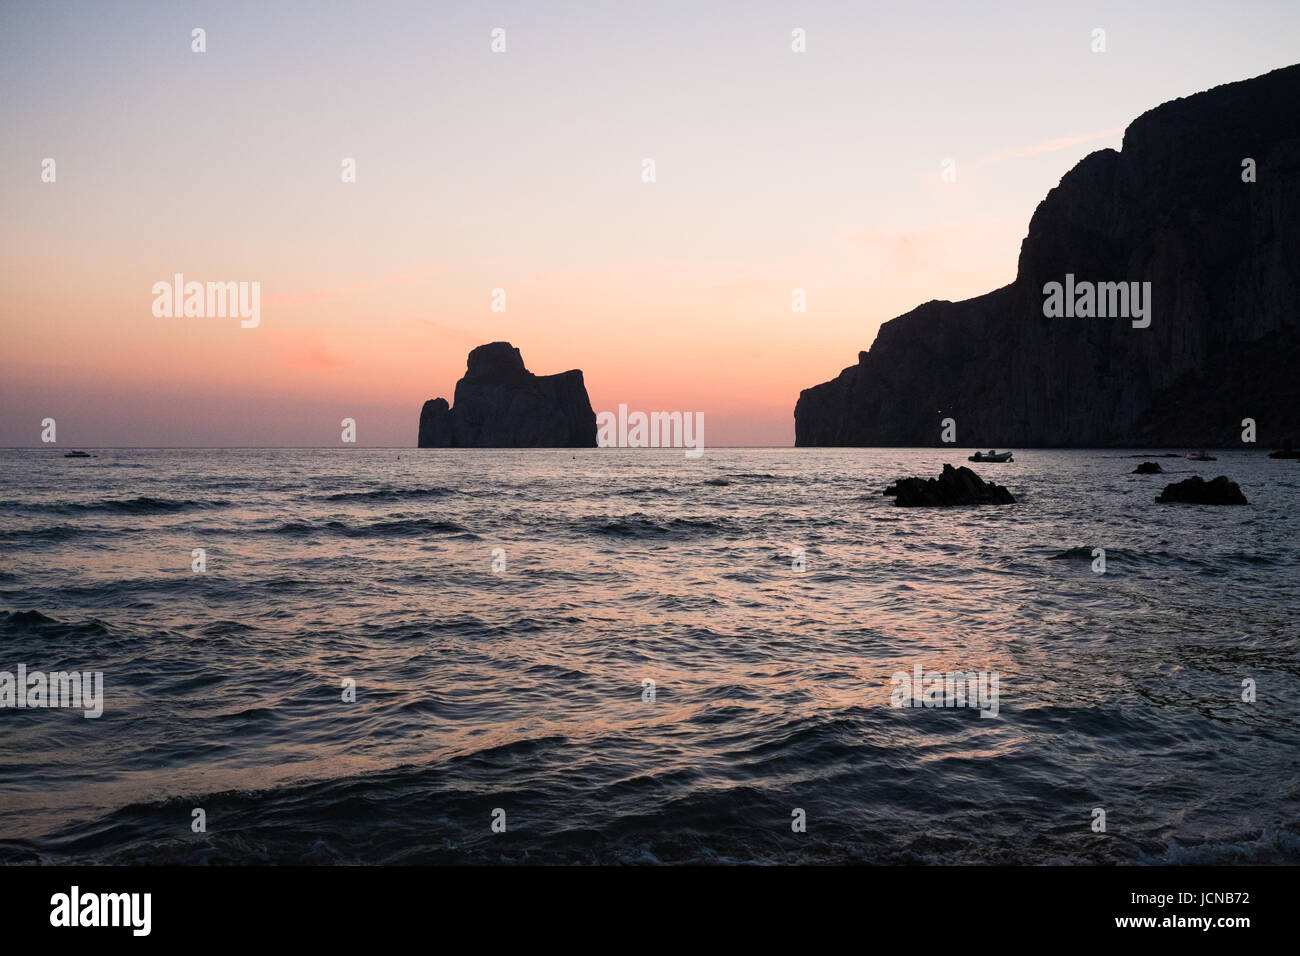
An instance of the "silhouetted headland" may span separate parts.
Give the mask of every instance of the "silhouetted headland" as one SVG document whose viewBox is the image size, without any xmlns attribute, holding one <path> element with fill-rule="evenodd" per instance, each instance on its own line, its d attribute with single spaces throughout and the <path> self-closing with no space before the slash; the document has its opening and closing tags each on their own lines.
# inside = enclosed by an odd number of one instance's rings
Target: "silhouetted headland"
<svg viewBox="0 0 1300 956">
<path fill-rule="evenodd" d="M 1081 160 L 1039 204 L 1023 240 L 1015 282 L 995 291 L 961 302 L 932 301 L 882 325 L 873 345 L 835 379 L 802 391 L 795 412 L 797 446 L 911 446 L 939 444 L 942 418 L 954 418 L 958 443 L 975 447 L 1219 447 L 1240 445 L 1243 417 L 1256 419 L 1260 444 L 1300 432 L 1300 113 L 1300 65 L 1163 104 L 1139 117 L 1125 131 L 1121 151 L 1102 149 Z M 1144 291 L 1144 317 L 1130 317 L 1122 307 L 1100 316 L 1100 301 L 1122 306 Z M 1050 282 L 1088 299 L 1069 298 L 1062 313 L 1045 300 Z"/>
</svg>

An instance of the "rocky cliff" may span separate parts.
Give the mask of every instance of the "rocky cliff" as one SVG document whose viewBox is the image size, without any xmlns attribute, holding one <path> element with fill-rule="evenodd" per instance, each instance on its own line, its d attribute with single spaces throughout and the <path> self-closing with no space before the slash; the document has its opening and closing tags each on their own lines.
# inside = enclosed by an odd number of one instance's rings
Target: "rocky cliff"
<svg viewBox="0 0 1300 956">
<path fill-rule="evenodd" d="M 426 401 L 419 416 L 418 447 L 596 447 L 596 420 L 585 387 L 580 369 L 541 377 L 527 370 L 518 349 L 503 341 L 477 347 L 469 353 L 466 374 L 457 383 L 452 407 L 442 397 Z"/>
<path fill-rule="evenodd" d="M 796 445 L 938 445 L 942 418 L 955 418 L 957 443 L 963 446 L 1240 446 L 1243 417 L 1256 419 L 1260 447 L 1300 432 L 1300 68 L 1293 66 L 1165 104 L 1138 117 L 1125 131 L 1121 151 L 1096 151 L 1077 164 L 1037 207 L 1023 241 L 1014 283 L 966 302 L 932 301 L 882 325 L 873 345 L 836 379 L 802 391 L 795 409 Z M 1067 278 L 1096 283 L 1150 282 L 1150 326 L 1140 329 L 1125 317 L 1045 317 L 1045 285 Z M 1244 181 L 1243 160 L 1254 159 L 1256 182 Z"/>
</svg>

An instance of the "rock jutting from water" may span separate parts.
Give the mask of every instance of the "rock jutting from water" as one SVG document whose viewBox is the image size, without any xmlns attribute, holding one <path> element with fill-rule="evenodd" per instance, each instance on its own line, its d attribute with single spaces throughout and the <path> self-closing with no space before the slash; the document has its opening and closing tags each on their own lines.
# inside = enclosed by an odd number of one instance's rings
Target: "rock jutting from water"
<svg viewBox="0 0 1300 956">
<path fill-rule="evenodd" d="M 970 469 L 964 466 L 957 468 L 945 463 L 942 474 L 938 478 L 926 479 L 914 477 L 901 479 L 884 490 L 883 494 L 896 497 L 895 505 L 905 507 L 940 507 L 962 505 L 994 505 L 1015 504 L 1015 499 L 1006 487 L 990 482 L 985 482 Z"/>
<path fill-rule="evenodd" d="M 586 390 L 581 369 L 539 377 L 526 369 L 519 350 L 505 341 L 478 346 L 469 353 L 466 374 L 456 383 L 453 406 L 440 397 L 426 401 L 421 411 L 418 434 L 418 447 L 595 447 L 597 434 L 596 418 Z"/>
<path fill-rule="evenodd" d="M 1133 474 L 1163 474 L 1163 469 L 1157 462 L 1142 462 L 1134 469 Z"/>
<path fill-rule="evenodd" d="M 1155 499 L 1157 503 L 1181 503 L 1215 505 L 1246 505 L 1248 502 L 1237 483 L 1231 481 L 1225 476 L 1219 476 L 1208 482 L 1197 476 L 1183 481 L 1167 485 L 1163 492 Z"/>
</svg>

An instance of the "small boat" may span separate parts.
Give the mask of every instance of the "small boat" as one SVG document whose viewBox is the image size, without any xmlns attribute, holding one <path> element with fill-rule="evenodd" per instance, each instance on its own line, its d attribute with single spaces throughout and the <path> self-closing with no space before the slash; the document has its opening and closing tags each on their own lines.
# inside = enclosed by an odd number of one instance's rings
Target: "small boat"
<svg viewBox="0 0 1300 956">
<path fill-rule="evenodd" d="M 66 458 L 90 458 L 95 457 L 88 453 L 78 450 L 73 450 L 68 452 L 63 456 Z"/>
<path fill-rule="evenodd" d="M 1187 460 L 1194 461 L 1217 461 L 1216 457 L 1211 455 L 1206 450 L 1202 449 L 1186 455 Z"/>
<path fill-rule="evenodd" d="M 976 452 L 968 458 L 969 461 L 976 462 L 992 462 L 1001 463 L 1014 461 L 1011 451 L 998 453 L 994 450 L 990 450 L 986 453 Z"/>
</svg>

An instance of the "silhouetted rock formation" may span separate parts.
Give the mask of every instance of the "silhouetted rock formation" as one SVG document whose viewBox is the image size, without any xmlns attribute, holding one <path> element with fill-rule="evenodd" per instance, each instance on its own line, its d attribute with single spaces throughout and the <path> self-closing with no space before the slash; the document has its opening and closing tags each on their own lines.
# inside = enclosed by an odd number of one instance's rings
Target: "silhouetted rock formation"
<svg viewBox="0 0 1300 956">
<path fill-rule="evenodd" d="M 1236 483 L 1231 481 L 1225 476 L 1220 476 L 1208 482 L 1198 476 L 1183 481 L 1167 485 L 1162 494 L 1155 499 L 1157 503 L 1184 503 L 1214 505 L 1245 505 L 1249 503 Z"/>
<path fill-rule="evenodd" d="M 1163 474 L 1163 469 L 1157 462 L 1142 462 L 1133 471 L 1134 474 Z"/>
<path fill-rule="evenodd" d="M 795 409 L 796 445 L 938 445 L 942 418 L 954 417 L 958 442 L 974 446 L 1230 447 L 1239 444 L 1242 417 L 1255 417 L 1261 442 L 1300 432 L 1300 163 L 1300 65 L 1163 104 L 1136 119 L 1125 131 L 1122 151 L 1100 150 L 1081 160 L 1037 206 L 1021 249 L 1014 283 L 969 301 L 932 301 L 882 325 L 873 346 L 833 381 L 803 390 Z M 1064 281 L 1067 273 L 1090 282 L 1151 281 L 1150 328 L 1134 328 L 1126 318 L 1045 318 L 1044 284 Z M 1257 163 L 1257 182 L 1243 182 L 1243 159 Z"/>
<path fill-rule="evenodd" d="M 1284 440 L 1282 449 L 1270 453 L 1269 457 L 1273 459 L 1296 459 L 1300 460 L 1300 451 L 1293 449 L 1291 439 Z"/>
<path fill-rule="evenodd" d="M 453 407 L 441 398 L 426 401 L 421 411 L 417 447 L 596 447 L 596 417 L 589 400 L 580 369 L 546 376 L 537 376 L 527 370 L 518 349 L 503 341 L 477 347 L 468 355 L 467 372 L 456 384 Z"/>
<path fill-rule="evenodd" d="M 970 469 L 963 466 L 955 469 L 949 464 L 945 464 L 942 473 L 937 479 L 903 478 L 885 489 L 882 494 L 896 496 L 895 506 L 908 507 L 928 507 L 989 504 L 998 505 L 1015 503 L 1015 499 L 1006 488 L 991 482 L 986 483 Z"/>
<path fill-rule="evenodd" d="M 450 447 L 452 443 L 450 407 L 444 398 L 427 400 L 422 407 L 419 424 L 418 439 L 418 447 Z"/>
</svg>

